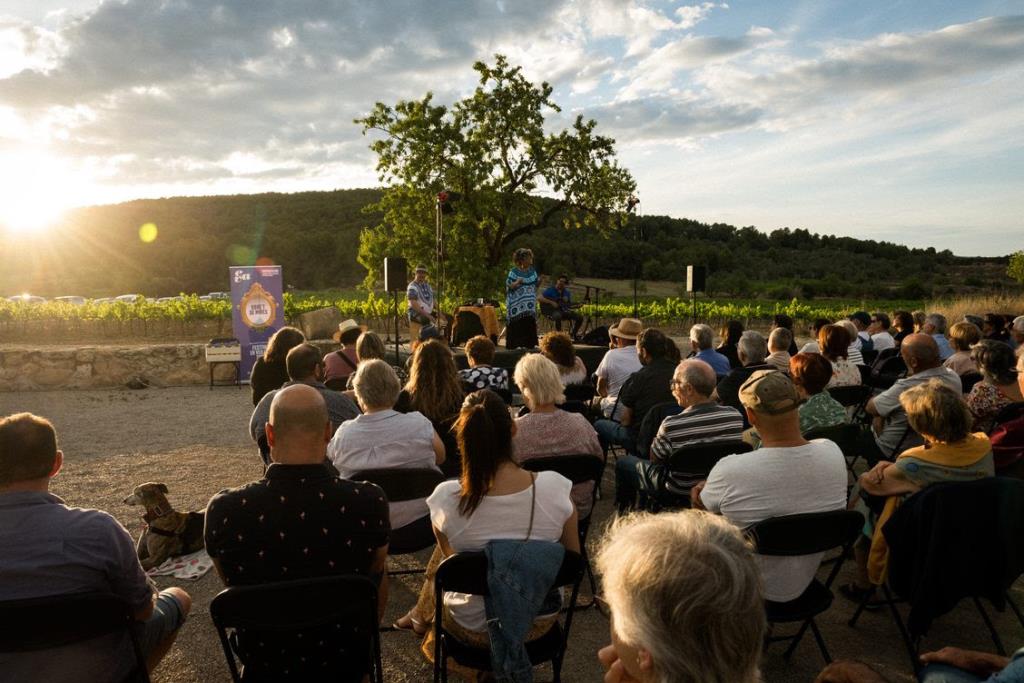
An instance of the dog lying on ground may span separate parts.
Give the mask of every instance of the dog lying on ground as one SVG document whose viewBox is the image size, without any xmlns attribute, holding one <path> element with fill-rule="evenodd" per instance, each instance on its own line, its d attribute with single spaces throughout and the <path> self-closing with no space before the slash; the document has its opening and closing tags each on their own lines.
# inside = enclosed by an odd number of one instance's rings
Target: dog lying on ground
<svg viewBox="0 0 1024 683">
<path fill-rule="evenodd" d="M 136 551 L 144 570 L 148 570 L 158 566 L 169 558 L 198 551 L 204 547 L 204 512 L 181 513 L 174 510 L 166 498 L 168 491 L 166 484 L 149 482 L 136 486 L 132 494 L 123 500 L 126 505 L 143 505 L 147 512 L 142 518 L 148 525 L 138 540 Z"/>
</svg>

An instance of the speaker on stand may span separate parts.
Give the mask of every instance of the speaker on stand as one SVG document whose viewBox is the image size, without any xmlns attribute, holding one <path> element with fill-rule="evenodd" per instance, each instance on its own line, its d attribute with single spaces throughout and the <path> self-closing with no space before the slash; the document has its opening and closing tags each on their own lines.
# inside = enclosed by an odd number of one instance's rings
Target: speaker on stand
<svg viewBox="0 0 1024 683">
<path fill-rule="evenodd" d="M 384 257 L 384 277 L 385 291 L 392 295 L 393 310 L 395 355 L 395 364 L 400 365 L 399 350 L 400 339 L 399 334 L 399 292 L 405 292 L 408 281 L 408 268 L 407 259 L 400 257 Z"/>
<path fill-rule="evenodd" d="M 697 292 L 706 292 L 706 266 L 687 265 L 687 292 L 691 294 L 692 298 L 692 325 L 696 323 L 696 296 Z"/>
</svg>

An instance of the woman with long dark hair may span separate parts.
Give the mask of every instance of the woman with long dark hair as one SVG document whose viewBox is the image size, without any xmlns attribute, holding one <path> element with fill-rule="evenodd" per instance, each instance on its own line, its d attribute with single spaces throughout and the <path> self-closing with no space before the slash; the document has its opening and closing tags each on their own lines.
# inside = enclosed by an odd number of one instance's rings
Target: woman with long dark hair
<svg viewBox="0 0 1024 683">
<path fill-rule="evenodd" d="M 279 388 L 289 380 L 286 365 L 286 357 L 290 350 L 306 341 L 303 333 L 296 328 L 286 326 L 275 332 L 269 340 L 263 356 L 257 359 L 251 371 L 250 378 L 253 406 L 257 405 L 264 395 Z"/>
<path fill-rule="evenodd" d="M 742 364 L 738 355 L 738 343 L 744 331 L 743 323 L 733 320 L 724 324 L 720 331 L 722 343 L 715 349 L 729 360 L 731 369 L 741 368 Z"/>
<path fill-rule="evenodd" d="M 465 399 L 455 429 L 462 462 L 461 479 L 442 482 L 427 500 L 438 545 L 427 568 L 427 577 L 416 606 L 395 625 L 401 628 L 410 629 L 421 635 L 427 633 L 435 610 L 433 578 L 436 568 L 446 556 L 459 552 L 483 551 L 488 542 L 498 540 L 533 540 L 559 542 L 568 550 L 578 552 L 577 514 L 570 498 L 571 482 L 553 471 L 532 473 L 521 468 L 514 460 L 512 442 L 516 427 L 503 400 L 489 389 L 470 393 Z M 489 645 L 483 599 L 477 596 L 450 593 L 445 596 L 445 628 L 467 642 L 483 647 Z M 544 634 L 557 614 L 539 616 L 527 639 Z M 424 653 L 430 658 L 434 654 L 429 636 L 424 642 Z"/>
<path fill-rule="evenodd" d="M 400 412 L 419 411 L 437 425 L 452 418 L 459 412 L 464 396 L 460 378 L 450 349 L 438 340 L 430 340 L 417 347 L 412 356 L 409 378 L 395 408 Z"/>
</svg>

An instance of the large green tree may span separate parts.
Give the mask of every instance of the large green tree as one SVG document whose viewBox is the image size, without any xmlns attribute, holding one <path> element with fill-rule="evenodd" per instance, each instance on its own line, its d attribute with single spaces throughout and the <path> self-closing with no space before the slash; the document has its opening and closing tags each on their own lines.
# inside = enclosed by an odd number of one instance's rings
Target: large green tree
<svg viewBox="0 0 1024 683">
<path fill-rule="evenodd" d="M 577 116 L 568 129 L 553 133 L 545 130 L 545 114 L 561 111 L 551 99 L 552 87 L 547 83 L 533 84 L 502 55 L 496 55 L 493 67 L 481 62 L 473 64 L 480 80 L 473 94 L 449 106 L 435 105 L 429 92 L 419 101 L 401 101 L 393 106 L 378 102 L 369 115 L 356 121 L 366 134 L 378 136 L 370 145 L 378 158 L 377 169 L 385 189 L 381 203 L 370 208 L 383 214 L 382 223 L 361 233 L 359 260 L 368 270 L 367 286 L 377 282 L 384 256 L 404 256 L 412 261 L 433 262 L 435 250 L 435 209 L 437 193 L 448 189 L 462 197 L 451 205 L 455 212 L 444 216 L 446 292 L 472 296 L 497 291 L 514 241 L 536 230 L 561 223 L 567 229 L 586 225 L 612 229 L 620 227 L 635 183 L 629 172 L 617 164 L 613 139 L 596 134 L 596 122 Z"/>
<path fill-rule="evenodd" d="M 1009 262 L 1007 270 L 1007 274 L 1019 283 L 1024 284 L 1024 251 L 1017 251 L 1009 257 Z"/>
</svg>

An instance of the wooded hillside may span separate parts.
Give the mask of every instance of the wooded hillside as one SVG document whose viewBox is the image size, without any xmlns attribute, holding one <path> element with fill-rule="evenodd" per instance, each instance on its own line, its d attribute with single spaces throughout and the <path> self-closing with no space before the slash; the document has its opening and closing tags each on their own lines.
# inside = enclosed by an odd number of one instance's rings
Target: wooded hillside
<svg viewBox="0 0 1024 683">
<path fill-rule="evenodd" d="M 303 290 L 353 286 L 363 280 L 366 271 L 356 262 L 360 229 L 378 224 L 379 216 L 362 211 L 381 197 L 377 189 L 316 192 L 152 199 L 78 209 L 55 231 L 40 237 L 0 237 L 0 296 L 26 292 L 49 297 L 63 295 L 106 296 L 128 293 L 160 296 L 227 289 L 227 266 L 252 264 L 259 257 L 283 265 L 287 284 Z M 841 296 L 918 298 L 966 289 L 1001 289 L 1011 286 L 1005 272 L 1007 259 L 962 258 L 932 249 L 913 249 L 890 243 L 814 234 L 805 229 L 777 230 L 768 235 L 751 227 L 742 228 L 660 216 L 633 218 L 619 233 L 607 236 L 586 228 L 570 232 L 554 227 L 521 238 L 517 244 L 533 247 L 541 273 L 566 272 L 577 277 L 629 278 L 633 275 L 634 257 L 640 259 L 643 279 L 685 281 L 686 264 L 708 265 L 712 294 L 779 298 Z M 148 244 L 139 238 L 140 227 L 149 223 L 157 225 L 157 238 Z M 501 283 L 482 283 L 482 291 Z"/>
</svg>

